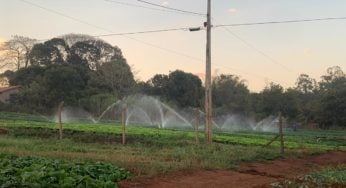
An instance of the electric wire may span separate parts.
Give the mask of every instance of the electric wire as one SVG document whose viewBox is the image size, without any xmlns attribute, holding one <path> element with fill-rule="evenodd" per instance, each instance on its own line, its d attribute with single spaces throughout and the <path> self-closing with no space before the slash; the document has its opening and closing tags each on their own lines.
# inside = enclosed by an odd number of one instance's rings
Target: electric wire
<svg viewBox="0 0 346 188">
<path fill-rule="evenodd" d="M 153 10 L 158 11 L 166 12 L 177 13 L 176 11 L 171 11 L 163 9 L 156 8 L 144 6 L 139 5 L 131 3 L 117 1 L 115 0 L 103 0 L 110 3 L 120 4 L 121 5 L 133 7 L 142 8 Z"/>
<path fill-rule="evenodd" d="M 99 35 L 95 35 L 92 37 L 104 37 L 113 36 L 130 35 L 142 34 L 157 33 L 165 32 L 176 31 L 187 31 L 190 29 L 188 28 L 171 28 L 173 29 L 168 29 L 152 30 L 143 31 L 131 32 L 119 33 L 115 33 Z"/>
<path fill-rule="evenodd" d="M 136 0 L 139 2 L 153 6 L 158 7 L 165 9 L 166 9 L 179 12 L 191 14 L 202 16 L 206 16 L 206 14 L 197 12 L 194 12 L 186 10 L 179 9 L 166 6 L 165 6 L 158 4 L 143 0 Z"/>
<path fill-rule="evenodd" d="M 215 25 L 213 26 L 214 28 L 221 27 L 228 27 L 245 26 L 263 25 L 274 24 L 279 24 L 296 23 L 311 22 L 324 21 L 341 20 L 346 20 L 346 17 L 329 17 L 325 18 L 321 18 L 307 19 L 287 20 L 281 21 L 276 21 L 260 22 L 244 23 L 226 24 Z"/>
<path fill-rule="evenodd" d="M 115 32 L 105 28 L 95 25 L 79 19 L 72 17 L 57 11 L 44 7 L 26 0 L 18 0 L 20 1 L 30 5 L 44 10 L 58 15 L 75 21 L 80 23 L 83 24 L 105 31 L 111 34 L 107 34 L 110 35 L 119 35 L 123 37 L 124 37 L 151 47 L 159 49 L 170 53 L 188 58 L 197 61 L 195 60 L 200 61 L 200 59 L 199 58 L 195 58 L 187 54 L 173 50 L 166 48 L 147 42 L 131 37 L 125 35 L 125 33 L 115 33 Z M 102 35 L 97 35 L 93 37 L 99 37 Z M 42 40 L 44 39 L 40 40 L 38 41 L 44 41 Z M 152 32 L 154 31 L 149 31 Z"/>
<path fill-rule="evenodd" d="M 197 61 L 204 62 L 202 59 L 195 57 L 189 55 L 178 51 L 166 48 L 153 44 L 134 38 L 125 35 L 143 34 L 146 33 L 151 33 L 164 32 L 171 31 L 186 30 L 190 28 L 184 28 L 166 29 L 158 30 L 142 31 L 138 32 L 120 33 L 114 33 L 113 31 L 85 21 L 77 18 L 72 17 L 57 11 L 39 5 L 26 0 L 18 0 L 20 1 L 30 5 L 44 10 L 75 21 L 84 24 L 110 33 L 111 34 L 95 35 L 92 37 L 100 37 L 115 36 L 119 35 L 138 42 L 151 47 L 155 48 L 177 55 Z M 269 77 L 260 76 L 255 74 L 249 73 L 247 73 L 238 69 L 236 69 L 229 67 L 223 65 L 213 64 L 219 67 L 223 67 L 229 69 L 245 73 L 245 74 L 257 76 L 258 77 L 267 78 Z M 242 41 L 256 49 L 258 48 L 256 48 L 244 40 L 242 38 Z M 262 52 L 263 54 L 269 58 L 271 57 Z M 236 38 L 241 39 L 239 36 Z M 233 33 L 234 36 L 238 36 L 236 35 Z M 231 31 L 228 32 L 232 33 Z M 43 38 L 42 40 L 39 41 L 43 41 Z M 274 62 L 276 62 L 275 59 Z"/>
<path fill-rule="evenodd" d="M 224 30 L 231 35 L 240 41 L 244 44 L 249 48 L 254 50 L 255 51 L 259 54 L 261 55 L 271 62 L 275 64 L 280 66 L 286 70 L 293 73 L 297 74 L 299 73 L 297 73 L 283 64 L 273 58 L 269 55 L 267 54 L 263 51 L 258 48 L 254 45 L 249 42 L 233 32 L 229 29 L 227 27 L 223 27 Z"/>
</svg>

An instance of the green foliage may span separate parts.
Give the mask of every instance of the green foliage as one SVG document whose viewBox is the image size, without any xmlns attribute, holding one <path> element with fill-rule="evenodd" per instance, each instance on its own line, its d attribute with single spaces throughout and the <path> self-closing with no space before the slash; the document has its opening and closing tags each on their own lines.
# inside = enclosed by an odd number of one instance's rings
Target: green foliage
<svg viewBox="0 0 346 188">
<path fill-rule="evenodd" d="M 17 157 L 12 155 L 0 154 L 0 183 L 2 188 L 13 187 L 96 187 L 116 187 L 115 183 L 127 178 L 130 176 L 129 172 L 121 168 L 116 167 L 109 164 L 101 163 L 83 163 L 69 162 L 61 160 L 54 160 L 37 157 Z"/>
<path fill-rule="evenodd" d="M 216 108 L 215 112 L 219 114 L 221 113 L 230 114 L 228 113 L 237 114 L 249 114 L 250 108 L 250 93 L 246 85 L 244 80 L 240 80 L 239 76 L 229 75 L 220 75 L 214 79 L 212 84 L 213 90 L 213 103 Z"/>
<path fill-rule="evenodd" d="M 66 105 L 75 106 L 82 106 L 93 112 L 99 113 L 100 109 L 100 102 L 96 109 L 91 108 L 90 104 L 95 103 L 95 97 L 100 94 L 107 95 L 111 94 L 115 98 L 121 98 L 133 92 L 136 84 L 130 67 L 123 56 L 120 49 L 105 42 L 91 37 L 79 36 L 71 36 L 60 38 L 54 38 L 43 43 L 39 43 L 34 46 L 28 55 L 30 59 L 31 66 L 23 68 L 11 74 L 6 75 L 11 85 L 20 85 L 21 89 L 20 93 L 12 97 L 11 101 L 12 105 L 11 110 L 16 111 L 32 113 L 49 113 L 54 110 L 61 101 L 64 101 Z"/>
<path fill-rule="evenodd" d="M 144 175 L 162 173 L 170 171 L 189 169 L 227 169 L 232 168 L 242 162 L 247 161 L 270 160 L 274 159 L 280 156 L 279 150 L 280 144 L 274 141 L 270 147 L 263 147 L 266 143 L 274 137 L 275 133 L 244 132 L 224 133 L 219 133 L 215 131 L 213 139 L 215 144 L 209 146 L 195 144 L 195 134 L 193 130 L 172 130 L 142 127 L 139 125 L 130 125 L 126 128 L 127 134 L 127 142 L 126 146 L 120 145 L 122 128 L 120 124 L 106 124 L 102 123 L 96 124 L 64 124 L 64 140 L 58 140 L 58 127 L 56 123 L 27 121 L 1 121 L 0 126 L 7 130 L 8 134 L 0 136 L 0 153 L 4 152 L 23 155 L 30 155 L 33 153 L 40 156 L 55 158 L 77 159 L 89 161 L 106 161 L 131 169 L 135 174 Z M 306 131 L 300 130 L 296 132 L 285 131 L 284 135 L 285 145 L 287 149 L 287 155 L 290 156 L 296 150 L 307 152 L 317 152 L 329 150 L 346 150 L 344 136 L 346 131 Z M 199 137 L 202 144 L 203 142 L 203 131 L 201 129 Z M 17 117 L 23 120 L 28 117 L 22 114 Z M 16 119 L 12 114 L 11 118 Z"/>
<path fill-rule="evenodd" d="M 42 113 L 52 109 L 61 101 L 65 101 L 69 105 L 75 105 L 83 95 L 83 91 L 86 86 L 86 78 L 84 74 L 86 74 L 82 67 L 68 64 L 60 65 L 51 64 L 53 65 L 48 65 L 44 68 L 35 66 L 19 71 L 17 76 L 11 81 L 16 83 L 22 85 L 21 92 L 13 97 L 11 100 L 12 104 L 17 105 L 17 107 L 23 111 L 31 112 L 36 111 Z M 40 74 L 36 74 L 32 72 L 40 72 Z M 26 75 L 30 79 L 25 79 Z"/>
<path fill-rule="evenodd" d="M 186 73 L 182 71 L 178 70 L 175 71 L 170 73 L 169 76 L 169 80 L 167 86 L 167 90 L 168 100 L 172 100 L 177 102 L 177 104 L 181 107 L 196 107 L 200 106 L 200 99 L 202 96 L 202 83 L 200 79 L 196 76 L 190 73 Z"/>
<path fill-rule="evenodd" d="M 318 120 L 321 125 L 326 128 L 330 126 L 342 126 L 346 127 L 346 77 L 344 76 L 345 77 L 338 78 L 332 81 L 328 84 L 328 89 L 323 92 L 322 97 L 320 103 L 321 106 L 319 115 Z"/>
<path fill-rule="evenodd" d="M 20 93 L 12 97 L 10 106 L 1 106 L 11 111 L 33 113 L 43 113 L 47 114 L 55 110 L 57 104 L 63 101 L 68 105 L 81 107 L 94 114 L 100 114 L 102 108 L 110 104 L 112 98 L 119 100 L 131 94 L 138 93 L 153 95 L 168 103 L 181 108 L 203 108 L 203 90 L 202 81 L 195 75 L 178 70 L 172 72 L 168 75 L 158 74 L 146 82 L 136 82 L 131 68 L 127 63 L 119 48 L 101 40 L 85 35 L 68 34 L 59 38 L 54 38 L 43 43 L 33 43 L 36 41 L 25 37 L 16 36 L 5 44 L 1 50 L 9 54 L 13 59 L 5 59 L 17 65 L 17 71 L 4 73 L 0 76 L 2 81 L 11 85 L 20 85 L 22 89 Z M 215 78 L 212 83 L 214 116 L 231 115 L 242 115 L 254 117 L 259 120 L 269 116 L 276 116 L 279 111 L 291 122 L 303 124 L 318 124 L 321 128 L 340 127 L 346 127 L 346 76 L 340 67 L 335 66 L 327 69 L 327 73 L 321 77 L 321 81 L 317 81 L 306 74 L 300 74 L 296 81 L 296 87 L 285 89 L 278 84 L 272 83 L 258 93 L 250 93 L 244 81 L 235 75 L 221 75 Z"/>
<path fill-rule="evenodd" d="M 277 182 L 272 184 L 272 187 L 277 188 L 289 188 L 302 187 L 306 188 L 325 187 L 342 187 L 346 186 L 346 165 L 342 165 L 335 168 L 327 168 L 321 171 L 317 171 L 307 175 L 297 178 L 293 180 L 286 180 L 282 182 Z"/>
<path fill-rule="evenodd" d="M 103 111 L 110 105 L 114 103 L 114 101 L 118 101 L 117 100 L 114 96 L 114 95 L 107 93 L 102 93 L 100 94 L 96 94 L 89 97 L 85 98 L 81 100 L 82 106 L 89 112 L 96 115 L 96 116 L 100 116 Z"/>
<path fill-rule="evenodd" d="M 175 104 L 180 107 L 184 108 L 189 107 L 200 107 L 202 103 L 201 100 L 202 100 L 203 92 L 202 81 L 196 76 L 190 73 L 185 72 L 180 70 L 177 70 L 172 72 L 168 75 L 157 74 L 147 82 L 147 86 L 142 84 L 142 89 L 144 89 L 144 93 L 161 97 L 164 100 Z"/>
<path fill-rule="evenodd" d="M 34 46 L 30 52 L 29 57 L 32 65 L 43 66 L 54 64 L 59 64 L 66 63 L 67 59 L 69 55 L 69 48 L 63 39 L 58 38 L 54 38 L 52 39 L 47 41 L 42 44 L 41 43 L 34 45 Z"/>
<path fill-rule="evenodd" d="M 97 85 L 104 85 L 109 91 L 113 93 L 113 95 L 119 98 L 121 98 L 132 93 L 135 86 L 135 82 L 133 74 L 130 67 L 126 62 L 125 60 L 116 60 L 118 61 L 113 61 L 105 63 L 101 66 L 98 72 L 99 72 L 99 76 L 100 80 L 103 83 L 97 83 Z"/>
<path fill-rule="evenodd" d="M 344 139 L 345 131 L 323 131 L 319 130 L 313 131 L 305 131 L 301 130 L 296 132 L 287 130 L 284 131 L 285 147 L 291 149 L 317 149 L 321 150 L 342 149 L 346 149 Z M 148 145 L 169 145 L 176 140 L 185 140 L 192 141 L 195 137 L 194 131 L 190 130 L 172 130 L 142 127 L 139 125 L 129 125 L 127 128 L 127 137 L 135 143 L 140 143 Z M 115 139 L 121 140 L 120 136 L 122 131 L 121 126 L 115 126 L 112 124 L 98 123 L 100 124 L 64 124 L 64 129 L 66 132 L 68 138 L 79 141 L 79 140 L 91 142 L 95 141 L 108 142 Z M 220 133 L 215 130 L 213 140 L 218 143 L 242 145 L 249 146 L 265 146 L 277 133 L 245 132 Z M 18 128 L 19 130 L 11 131 L 14 135 L 19 136 L 45 135 L 46 133 L 50 137 L 55 137 L 58 135 L 55 129 L 59 128 L 53 123 L 36 121 L 36 122 L 23 121 L 24 117 L 23 116 L 22 121 L 7 121 L 0 123 L 0 126 L 11 128 Z M 26 130 L 20 131 L 21 128 L 44 128 L 42 129 Z M 275 142 L 271 145 L 278 148 L 280 146 L 279 142 Z M 84 134 L 77 134 L 73 131 L 80 131 Z M 95 133 L 97 135 L 91 135 L 87 132 Z M 117 135 L 110 139 L 113 135 Z M 54 129 L 51 131 L 48 129 Z M 11 118 L 14 119 L 13 115 Z"/>
</svg>

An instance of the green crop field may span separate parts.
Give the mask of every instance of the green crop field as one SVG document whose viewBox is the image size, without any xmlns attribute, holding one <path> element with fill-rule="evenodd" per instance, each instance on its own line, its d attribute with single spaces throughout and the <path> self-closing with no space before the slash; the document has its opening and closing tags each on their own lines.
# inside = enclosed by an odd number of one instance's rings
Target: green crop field
<svg viewBox="0 0 346 188">
<path fill-rule="evenodd" d="M 15 174 L 11 180 L 4 178 L 0 180 L 11 185 L 27 185 L 18 183 L 36 183 L 53 173 L 62 178 L 54 180 L 58 186 L 67 182 L 75 186 L 88 184 L 92 185 L 100 185 L 100 181 L 109 185 L 109 181 L 116 182 L 129 176 L 128 171 L 122 170 L 115 176 L 105 171 L 102 177 L 92 176 L 89 171 L 72 175 L 83 179 L 83 181 L 73 182 L 64 178 L 75 172 L 74 167 L 79 162 L 88 167 L 82 169 L 93 168 L 93 165 L 101 168 L 102 172 L 103 166 L 98 166 L 100 161 L 108 168 L 120 169 L 124 168 L 131 172 L 133 177 L 146 177 L 174 171 L 204 169 L 231 169 L 244 162 L 264 161 L 283 157 L 279 151 L 279 142 L 275 141 L 269 147 L 264 146 L 277 134 L 265 132 L 239 132 L 227 133 L 215 132 L 213 137 L 214 145 L 204 145 L 204 134 L 201 129 L 199 135 L 200 144 L 195 144 L 195 132 L 191 130 L 170 130 L 129 125 L 126 129 L 127 135 L 127 145 L 121 145 L 121 125 L 116 123 L 100 123 L 96 124 L 86 123 L 64 124 L 63 140 L 59 140 L 58 125 L 41 117 L 31 117 L 26 115 L 2 114 L 0 124 L 2 135 L 0 135 L 0 154 L 7 154 L 2 156 L 2 174 L 7 173 L 6 169 Z M 306 130 L 300 130 L 296 132 L 285 130 L 286 157 L 294 157 L 331 150 L 346 150 L 346 131 Z M 35 171 L 42 171 L 42 173 L 29 182 L 23 180 L 25 174 L 33 173 Z M 23 161 L 28 167 L 20 170 L 12 165 L 13 161 Z M 62 161 L 62 165 L 55 169 L 54 165 L 55 160 Z M 34 164 L 38 161 L 44 161 L 44 165 Z M 26 156 L 34 156 L 33 159 Z M 67 162 L 65 161 L 79 161 L 77 162 Z M 30 162 L 25 162 L 27 158 Z"/>
</svg>

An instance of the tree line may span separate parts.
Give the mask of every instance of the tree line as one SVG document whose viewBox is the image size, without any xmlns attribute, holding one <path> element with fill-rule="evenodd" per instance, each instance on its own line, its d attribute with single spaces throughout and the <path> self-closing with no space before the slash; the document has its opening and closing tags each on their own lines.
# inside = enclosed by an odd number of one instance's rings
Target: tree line
<svg viewBox="0 0 346 188">
<path fill-rule="evenodd" d="M 7 82 L 11 86 L 20 85 L 21 89 L 19 93 L 11 97 L 10 104 L 1 104 L 2 110 L 31 113 L 51 113 L 62 100 L 68 105 L 81 107 L 95 115 L 99 115 L 107 106 L 126 96 L 139 93 L 154 96 L 167 103 L 177 108 L 186 108 L 190 107 L 204 109 L 204 89 L 201 79 L 195 75 L 179 70 L 175 70 L 167 75 L 157 74 L 147 81 L 136 80 L 135 76 L 119 48 L 99 39 L 86 35 L 69 34 L 40 43 L 36 40 L 25 37 L 15 36 L 0 47 L 2 53 L 1 66 L 9 69 L 0 76 L 2 82 Z M 325 75 L 318 81 L 303 73 L 297 78 L 295 86 L 287 89 L 276 83 L 270 83 L 261 91 L 256 93 L 250 92 L 245 81 L 238 76 L 222 74 L 215 77 L 212 83 L 214 116 L 220 116 L 228 114 L 234 114 L 253 117 L 260 119 L 272 115 L 277 115 L 280 111 L 290 122 L 299 122 L 304 124 L 315 123 L 324 128 L 339 126 L 346 127 L 346 75 L 339 66 L 327 68 Z"/>
</svg>

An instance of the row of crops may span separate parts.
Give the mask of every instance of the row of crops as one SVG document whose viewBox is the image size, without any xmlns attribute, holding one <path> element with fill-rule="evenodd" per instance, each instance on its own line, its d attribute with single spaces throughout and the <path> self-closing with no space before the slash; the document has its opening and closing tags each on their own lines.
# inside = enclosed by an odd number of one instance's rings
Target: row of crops
<svg viewBox="0 0 346 188">
<path fill-rule="evenodd" d="M 116 182 L 127 178 L 131 175 L 125 170 L 112 165 L 103 163 L 77 162 L 71 162 L 60 160 L 49 159 L 38 157 L 21 157 L 10 155 L 0 154 L 0 187 L 116 187 Z M 130 146 L 137 146 L 136 151 L 142 147 L 156 150 L 163 148 L 173 148 L 195 143 L 195 132 L 190 130 L 173 130 L 143 127 L 139 126 L 129 125 L 126 129 L 129 142 L 129 147 L 124 146 L 124 150 L 128 149 L 131 156 L 133 153 Z M 50 139 L 55 143 L 58 138 L 58 125 L 50 121 L 45 121 L 39 117 L 22 114 L 0 114 L 0 131 L 8 135 L 3 138 L 15 139 L 18 137 L 30 137 L 33 141 L 37 138 L 45 138 Z M 289 149 L 293 149 L 346 150 L 346 131 L 318 130 L 300 130 L 296 132 L 285 130 L 285 146 Z M 68 123 L 64 125 L 64 138 L 68 139 L 69 143 L 86 142 L 109 144 L 120 143 L 122 129 L 120 124 L 112 123 L 99 123 L 95 124 L 89 123 Z M 222 146 L 228 148 L 232 145 L 237 145 L 245 150 L 248 148 L 260 148 L 268 143 L 276 134 L 271 132 L 231 132 L 227 133 L 215 132 L 213 138 L 214 142 L 223 143 L 215 146 Z M 274 151 L 280 144 L 275 141 L 269 149 Z M 202 128 L 199 133 L 199 138 L 203 143 L 204 135 Z M 184 159 L 174 152 L 175 159 Z M 192 150 L 200 148 L 190 145 Z M 174 151 L 184 152 L 188 151 L 184 149 Z M 229 151 L 227 157 L 225 161 L 229 161 Z M 222 154 L 219 161 L 223 161 Z M 213 156 L 213 162 L 215 157 L 217 158 L 220 156 Z M 108 160 L 107 162 L 113 163 L 114 161 Z M 157 169 L 163 168 L 158 165 Z M 15 153 L 21 155 L 19 151 Z"/>
<path fill-rule="evenodd" d="M 129 177 L 130 173 L 124 169 L 116 167 L 112 165 L 103 163 L 89 163 L 71 162 L 60 160 L 55 160 L 37 157 L 19 157 L 11 155 L 0 154 L 0 184 L 2 188 L 21 187 L 76 187 L 98 187 L 111 188 L 116 187 L 115 183 L 120 181 Z"/>
<path fill-rule="evenodd" d="M 326 150 L 337 149 L 346 149 L 346 131 L 328 131 L 324 130 L 306 131 L 302 130 L 295 132 L 287 130 L 285 132 L 285 147 L 289 149 L 295 149 L 314 148 Z M 140 140 L 150 139 L 154 137 L 159 141 L 163 142 L 166 140 L 173 143 L 180 139 L 195 140 L 195 133 L 192 131 L 170 130 L 164 129 L 150 128 L 135 126 L 129 126 L 127 129 L 127 135 Z M 232 133 L 215 133 L 213 138 L 215 142 L 231 144 L 252 145 L 258 145 L 263 146 L 276 135 L 276 133 L 264 132 L 234 132 Z M 107 135 L 121 135 L 122 130 L 120 125 L 112 124 L 64 124 L 64 129 L 66 130 L 96 133 L 100 135 L 104 134 Z M 15 128 L 40 128 L 52 130 L 59 129 L 56 123 L 43 122 L 23 121 L 10 121 L 7 120 L 0 122 L 0 127 Z M 204 135 L 201 130 L 199 137 L 202 141 Z M 279 146 L 279 142 L 275 142 L 271 145 Z M 37 129 L 39 131 L 43 130 Z"/>
<path fill-rule="evenodd" d="M 346 183 L 346 167 L 345 165 L 341 165 L 334 168 L 331 167 L 318 171 L 290 180 L 285 180 L 281 182 L 278 182 L 272 183 L 272 187 L 274 188 L 291 187 L 338 187 L 345 187 Z"/>
</svg>

